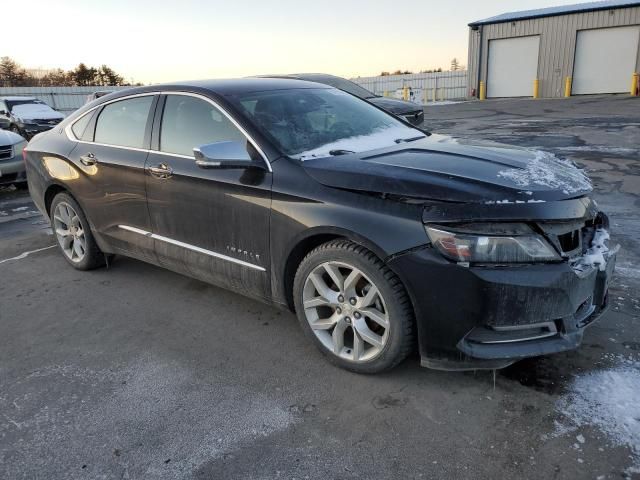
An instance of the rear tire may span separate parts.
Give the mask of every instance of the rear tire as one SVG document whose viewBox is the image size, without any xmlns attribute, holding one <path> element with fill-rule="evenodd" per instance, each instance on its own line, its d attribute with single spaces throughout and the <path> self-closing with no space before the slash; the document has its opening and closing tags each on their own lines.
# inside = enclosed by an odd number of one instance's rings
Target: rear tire
<svg viewBox="0 0 640 480">
<path fill-rule="evenodd" d="M 69 194 L 62 192 L 55 196 L 51 204 L 50 216 L 53 232 L 58 241 L 58 245 L 65 260 L 77 270 L 91 270 L 105 265 L 105 257 L 98 247 L 92 234 L 88 220 L 78 203 Z"/>
<path fill-rule="evenodd" d="M 294 301 L 297 316 L 304 332 L 331 362 L 345 369 L 359 373 L 378 373 L 393 368 L 406 358 L 414 347 L 414 317 L 411 303 L 404 287 L 399 279 L 375 254 L 363 247 L 347 240 L 335 240 L 319 246 L 310 252 L 299 265 L 294 281 Z"/>
</svg>

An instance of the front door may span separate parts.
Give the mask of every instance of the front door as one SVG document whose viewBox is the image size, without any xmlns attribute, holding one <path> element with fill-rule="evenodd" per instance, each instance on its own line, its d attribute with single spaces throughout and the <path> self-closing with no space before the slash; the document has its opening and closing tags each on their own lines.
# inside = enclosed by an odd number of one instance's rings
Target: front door
<svg viewBox="0 0 640 480">
<path fill-rule="evenodd" d="M 175 93 L 166 95 L 158 109 L 162 113 L 153 129 L 159 136 L 157 151 L 151 151 L 148 158 L 146 179 L 148 204 L 158 261 L 166 267 L 212 283 L 240 290 L 247 294 L 262 298 L 270 298 L 269 263 L 269 229 L 272 174 L 266 169 L 203 169 L 196 165 L 193 153 L 193 148 L 219 141 L 240 141 L 246 143 L 251 152 L 258 155 L 245 135 L 228 116 L 211 101 L 201 96 Z"/>
</svg>

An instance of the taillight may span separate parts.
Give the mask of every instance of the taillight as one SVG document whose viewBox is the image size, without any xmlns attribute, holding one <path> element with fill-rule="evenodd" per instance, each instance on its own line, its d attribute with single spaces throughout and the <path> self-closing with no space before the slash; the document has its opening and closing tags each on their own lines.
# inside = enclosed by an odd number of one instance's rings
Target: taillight
<svg viewBox="0 0 640 480">
<path fill-rule="evenodd" d="M 26 164 L 27 156 L 27 151 L 25 147 L 22 151 L 23 162 Z"/>
</svg>

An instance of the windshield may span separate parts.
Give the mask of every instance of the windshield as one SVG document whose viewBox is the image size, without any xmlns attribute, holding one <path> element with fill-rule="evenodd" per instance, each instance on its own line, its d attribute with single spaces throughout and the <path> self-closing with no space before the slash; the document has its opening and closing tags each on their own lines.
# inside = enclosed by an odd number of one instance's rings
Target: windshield
<svg viewBox="0 0 640 480">
<path fill-rule="evenodd" d="M 391 146 L 402 141 L 424 138 L 425 134 L 404 124 L 389 114 L 345 92 L 331 88 L 325 89 L 297 89 L 255 92 L 237 95 L 235 99 L 237 105 L 256 127 L 273 140 L 284 153 L 295 158 L 305 159 L 354 152 L 361 152 Z"/>
<path fill-rule="evenodd" d="M 22 105 L 27 105 L 32 104 L 41 105 L 45 103 L 41 101 L 36 99 L 29 99 L 27 100 L 7 100 L 6 102 L 8 107 L 10 111 L 13 111 L 15 106 Z"/>
</svg>

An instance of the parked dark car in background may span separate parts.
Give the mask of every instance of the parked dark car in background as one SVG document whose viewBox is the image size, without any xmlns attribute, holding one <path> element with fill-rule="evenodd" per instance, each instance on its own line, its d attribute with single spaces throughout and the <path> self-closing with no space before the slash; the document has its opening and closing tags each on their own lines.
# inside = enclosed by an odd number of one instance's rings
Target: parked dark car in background
<svg viewBox="0 0 640 480">
<path fill-rule="evenodd" d="M 102 266 L 112 253 L 143 260 L 295 311 L 305 333 L 330 360 L 342 367 L 366 374 L 397 366 L 418 343 L 423 365 L 441 369 L 502 368 L 519 359 L 577 348 L 585 328 L 605 310 L 616 250 L 608 248 L 608 220 L 590 198 L 591 183 L 578 168 L 549 154 L 504 146 L 481 146 L 426 133 L 352 95 L 318 83 L 284 79 L 251 78 L 238 80 L 208 81 L 135 88 L 85 106 L 63 121 L 59 129 L 35 136 L 25 151 L 29 186 L 34 203 L 50 220 L 63 257 L 76 269 L 86 270 Z"/>
<path fill-rule="evenodd" d="M 0 121 L 7 123 L 10 130 L 28 139 L 38 133 L 52 129 L 54 127 L 63 120 L 65 116 L 50 107 L 44 102 L 34 97 L 14 96 L 0 97 Z"/>
<path fill-rule="evenodd" d="M 0 185 L 13 184 L 22 184 L 26 183 L 25 165 L 23 158 L 23 150 L 27 145 L 27 141 L 19 135 L 10 131 L 0 130 Z"/>
<path fill-rule="evenodd" d="M 339 77 L 327 74 L 315 73 L 304 73 L 300 74 L 270 75 L 264 77 L 277 78 L 293 78 L 320 83 L 334 87 L 366 100 L 383 109 L 393 114 L 402 118 L 415 126 L 422 126 L 424 119 L 424 112 L 421 106 L 411 102 L 394 98 L 380 96 L 373 93 L 352 81 Z"/>
</svg>

